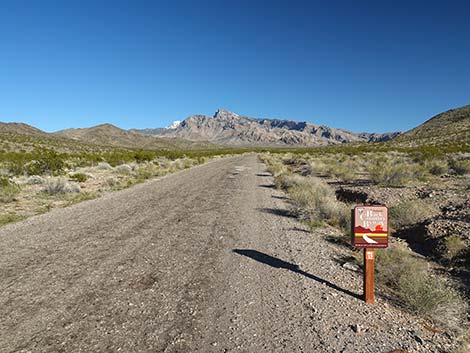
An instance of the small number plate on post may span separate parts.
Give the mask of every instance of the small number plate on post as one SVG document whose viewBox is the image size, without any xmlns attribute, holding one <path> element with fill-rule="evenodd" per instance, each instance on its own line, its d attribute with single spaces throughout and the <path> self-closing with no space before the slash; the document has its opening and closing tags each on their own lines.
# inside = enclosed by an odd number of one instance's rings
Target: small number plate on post
<svg viewBox="0 0 470 353">
<path fill-rule="evenodd" d="M 356 206 L 354 209 L 354 222 L 352 238 L 353 236 L 353 246 L 359 248 L 384 248 L 388 247 L 388 208 L 385 206 Z"/>
</svg>

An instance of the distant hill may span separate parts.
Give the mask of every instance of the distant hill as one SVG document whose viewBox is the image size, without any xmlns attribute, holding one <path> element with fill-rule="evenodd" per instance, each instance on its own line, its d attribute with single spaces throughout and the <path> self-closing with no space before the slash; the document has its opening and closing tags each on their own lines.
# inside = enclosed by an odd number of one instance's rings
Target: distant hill
<svg viewBox="0 0 470 353">
<path fill-rule="evenodd" d="M 59 131 L 54 134 L 55 136 L 85 143 L 106 146 L 129 148 L 156 149 L 169 148 L 185 148 L 210 147 L 210 144 L 202 142 L 196 143 L 177 138 L 172 139 L 147 135 L 134 131 L 129 131 L 121 129 L 111 124 L 103 124 L 88 128 L 75 128 Z"/>
<path fill-rule="evenodd" d="M 402 134 L 393 141 L 394 144 L 405 145 L 429 145 L 454 144 L 470 144 L 470 104 L 462 107 L 446 111 L 433 117 L 422 124 Z"/>
<path fill-rule="evenodd" d="M 24 135 L 37 136 L 41 136 L 45 137 L 50 135 L 49 134 L 41 130 L 27 124 L 13 122 L 15 123 L 6 123 L 0 122 L 0 134 L 15 134 Z"/>
<path fill-rule="evenodd" d="M 242 116 L 220 108 L 213 117 L 202 115 L 193 115 L 187 118 L 179 124 L 175 124 L 173 128 L 136 130 L 146 134 L 153 134 L 157 136 L 166 136 L 177 137 L 193 141 L 209 141 L 215 144 L 233 146 L 316 146 L 354 142 L 379 142 L 386 141 L 399 135 L 399 133 L 380 134 L 370 133 L 354 133 L 346 130 L 333 128 L 324 125 L 319 126 L 309 123 L 278 119 L 259 119 Z"/>
</svg>

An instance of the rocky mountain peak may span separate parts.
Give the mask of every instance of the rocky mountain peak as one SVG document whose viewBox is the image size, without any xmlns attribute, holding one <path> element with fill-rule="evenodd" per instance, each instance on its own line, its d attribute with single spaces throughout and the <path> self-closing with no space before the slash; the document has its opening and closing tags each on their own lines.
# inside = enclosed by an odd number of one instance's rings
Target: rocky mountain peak
<svg viewBox="0 0 470 353">
<path fill-rule="evenodd" d="M 218 109 L 214 116 L 215 119 L 224 120 L 229 120 L 236 119 L 240 117 L 241 116 L 228 110 L 222 109 Z"/>
</svg>

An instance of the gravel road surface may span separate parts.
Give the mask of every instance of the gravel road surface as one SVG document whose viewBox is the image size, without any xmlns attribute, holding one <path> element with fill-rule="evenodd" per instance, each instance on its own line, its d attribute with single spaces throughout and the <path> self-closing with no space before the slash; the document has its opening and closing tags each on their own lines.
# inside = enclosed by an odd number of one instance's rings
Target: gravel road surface
<svg viewBox="0 0 470 353">
<path fill-rule="evenodd" d="M 0 234 L 0 352 L 336 352 L 390 352 L 398 348 L 411 352 L 446 351 L 449 342 L 442 338 L 434 340 L 417 319 L 389 305 L 380 296 L 376 305 L 367 305 L 357 298 L 361 291 L 361 274 L 342 267 L 340 260 L 343 250 L 326 241 L 322 230 L 312 235 L 296 220 L 289 215 L 287 203 L 283 194 L 272 187 L 272 179 L 254 153 L 242 156 L 221 159 L 93 200 L 38 216 L 1 228 Z"/>
</svg>

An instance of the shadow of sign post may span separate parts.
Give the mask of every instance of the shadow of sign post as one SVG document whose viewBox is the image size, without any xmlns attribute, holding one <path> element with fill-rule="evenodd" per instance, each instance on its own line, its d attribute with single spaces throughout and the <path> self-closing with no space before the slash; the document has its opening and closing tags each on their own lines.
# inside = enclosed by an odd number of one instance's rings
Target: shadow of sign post
<svg viewBox="0 0 470 353">
<path fill-rule="evenodd" d="M 306 272 L 300 269 L 298 265 L 290 263 L 285 261 L 261 252 L 255 250 L 249 249 L 234 249 L 233 252 L 240 255 L 245 256 L 259 262 L 264 264 L 275 268 L 286 269 L 298 274 L 302 275 L 319 283 L 327 286 L 333 289 L 351 296 L 357 299 L 362 299 L 361 296 L 348 290 L 342 288 L 328 281 L 314 275 Z"/>
</svg>

